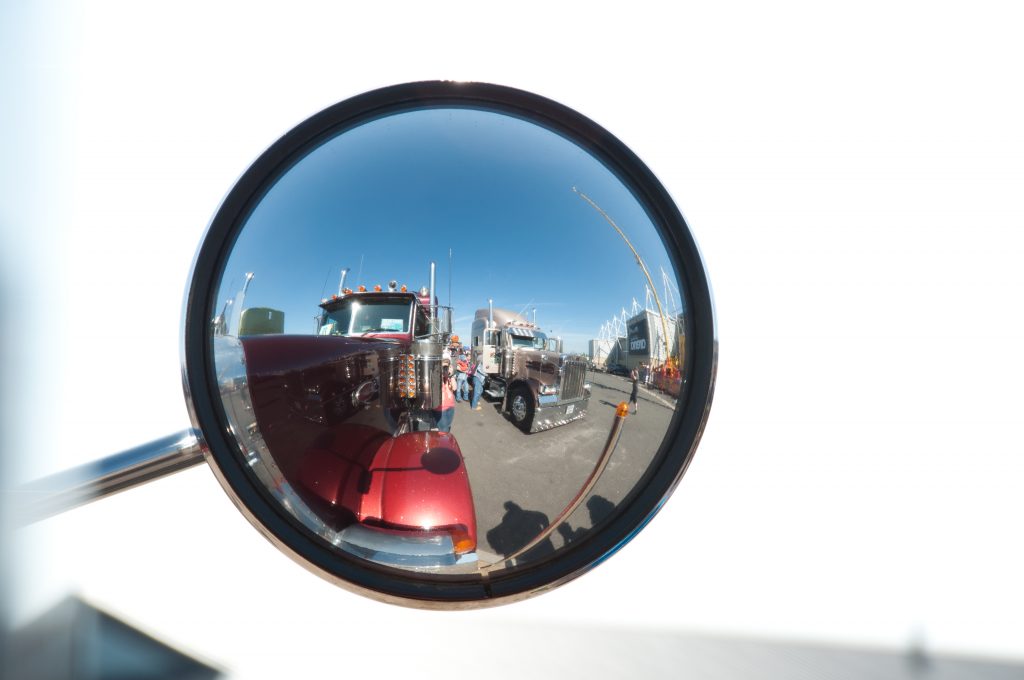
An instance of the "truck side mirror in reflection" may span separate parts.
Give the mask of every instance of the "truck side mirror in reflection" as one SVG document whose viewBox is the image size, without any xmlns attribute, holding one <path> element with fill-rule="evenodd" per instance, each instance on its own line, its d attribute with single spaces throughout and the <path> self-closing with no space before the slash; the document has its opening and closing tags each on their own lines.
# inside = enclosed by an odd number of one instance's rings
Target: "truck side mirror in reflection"
<svg viewBox="0 0 1024 680">
<path fill-rule="evenodd" d="M 188 439 L 189 464 L 201 449 L 223 488 L 254 526 L 295 561 L 343 587 L 386 602 L 429 608 L 464 608 L 516 601 L 567 582 L 620 549 L 661 507 L 694 456 L 710 407 L 718 355 L 709 287 L 698 249 L 678 209 L 650 170 L 615 137 L 575 111 L 528 92 L 484 84 L 423 81 L 369 92 L 319 112 L 278 140 L 243 174 L 215 214 L 194 261 L 183 324 L 183 374 L 196 439 Z"/>
<path fill-rule="evenodd" d="M 384 600 L 427 607 L 461 607 L 515 600 L 567 581 L 623 545 L 665 500 L 691 458 L 711 401 L 717 353 L 706 273 L 681 215 L 650 171 L 620 142 L 592 122 L 552 101 L 500 86 L 433 82 L 389 87 L 344 101 L 304 122 L 270 147 L 233 188 L 214 218 L 199 252 L 188 294 L 183 357 L 190 411 L 208 446 L 207 457 L 226 491 L 268 539 L 309 568 L 346 587 Z M 642 380 L 589 372 L 594 356 L 628 368 Z M 225 299 L 242 323 L 217 325 Z M 324 272 L 336 271 L 339 292 L 324 297 Z M 679 374 L 680 389 L 654 384 L 652 376 Z M 609 333 L 609 316 L 622 321 Z M 317 318 L 315 333 L 303 320 Z"/>
</svg>

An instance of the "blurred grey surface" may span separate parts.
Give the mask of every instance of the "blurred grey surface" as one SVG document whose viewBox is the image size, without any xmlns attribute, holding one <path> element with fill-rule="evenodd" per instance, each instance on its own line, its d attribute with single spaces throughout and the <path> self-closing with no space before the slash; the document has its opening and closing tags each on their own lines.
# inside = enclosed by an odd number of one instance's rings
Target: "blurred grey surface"
<svg viewBox="0 0 1024 680">
<path fill-rule="evenodd" d="M 651 630 L 573 627 L 565 626 L 491 626 L 490 636 L 503 640 L 511 657 L 520 662 L 507 667 L 496 660 L 493 668 L 480 667 L 479 671 L 488 678 L 522 677 L 524 667 L 529 667 L 526 677 L 563 678 L 684 678 L 691 680 L 1003 680 L 1024 678 L 1024 661 L 995 661 L 945 655 L 932 656 L 920 649 L 901 651 L 823 645 Z"/>
<path fill-rule="evenodd" d="M 639 629 L 554 625 L 498 624 L 479 627 L 441 624 L 417 643 L 400 634 L 395 637 L 396 656 L 380 662 L 378 678 L 404 677 L 419 671 L 420 677 L 436 677 L 437 664 L 427 663 L 436 656 L 440 638 L 446 638 L 445 653 L 457 659 L 460 672 L 494 678 L 684 678 L 691 680 L 1005 680 L 1024 678 L 1024 662 L 986 660 L 948 655 L 932 656 L 920 648 L 897 651 Z M 13 663 L 4 677 L 55 680 L 164 679 L 205 680 L 219 677 L 248 678 L 247 674 L 235 675 L 230 668 L 220 670 L 178 651 L 72 596 L 14 635 Z M 337 647 L 329 652 L 339 670 L 351 665 L 352 659 L 369 653 L 351 635 L 339 635 Z M 494 657 L 495 649 L 505 649 L 504 659 Z"/>
<path fill-rule="evenodd" d="M 208 680 L 221 676 L 220 671 L 189 656 L 140 631 L 127 623 L 75 597 L 68 597 L 38 618 L 12 634 L 4 676 L 21 680 Z"/>
</svg>

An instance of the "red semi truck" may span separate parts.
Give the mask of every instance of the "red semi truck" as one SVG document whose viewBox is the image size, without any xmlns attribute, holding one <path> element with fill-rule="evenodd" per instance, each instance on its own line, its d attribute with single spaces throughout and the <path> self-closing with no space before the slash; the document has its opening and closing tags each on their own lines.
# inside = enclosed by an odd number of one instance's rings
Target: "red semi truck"
<svg viewBox="0 0 1024 680">
<path fill-rule="evenodd" d="M 345 289 L 343 277 L 338 294 L 321 302 L 316 335 L 274 334 L 214 338 L 225 406 L 254 459 L 250 464 L 272 494 L 278 495 L 299 519 L 328 541 L 368 560 L 411 568 L 444 567 L 475 560 L 476 522 L 472 495 L 461 450 L 452 434 L 436 431 L 435 412 L 441 407 L 441 355 L 450 338 L 451 310 L 436 304 L 432 286 L 413 292 L 393 281 L 386 287 Z"/>
</svg>

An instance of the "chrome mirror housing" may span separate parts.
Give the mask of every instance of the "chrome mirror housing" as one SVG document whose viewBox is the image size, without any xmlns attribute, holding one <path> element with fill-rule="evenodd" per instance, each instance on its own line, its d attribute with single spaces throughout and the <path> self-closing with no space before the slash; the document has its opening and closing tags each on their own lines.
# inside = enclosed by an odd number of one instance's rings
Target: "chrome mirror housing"
<svg viewBox="0 0 1024 680">
<path fill-rule="evenodd" d="M 258 530 L 296 561 L 338 585 L 383 601 L 426 608 L 471 608 L 519 600 L 571 580 L 615 552 L 651 519 L 677 484 L 695 452 L 710 407 L 717 359 L 711 294 L 700 255 L 681 214 L 651 171 L 615 137 L 572 109 L 528 92 L 487 84 L 424 82 L 388 87 L 339 103 L 300 123 L 256 160 L 223 200 L 196 255 L 186 299 L 182 352 L 184 384 L 193 426 L 203 435 L 206 459 L 229 496 Z M 609 370 L 621 364 L 629 371 L 626 379 Z"/>
</svg>

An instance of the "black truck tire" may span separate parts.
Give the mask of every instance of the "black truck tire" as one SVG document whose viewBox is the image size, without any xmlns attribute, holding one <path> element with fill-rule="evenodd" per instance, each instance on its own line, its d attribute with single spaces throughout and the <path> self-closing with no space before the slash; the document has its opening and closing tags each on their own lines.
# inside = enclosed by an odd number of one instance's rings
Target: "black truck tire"
<svg viewBox="0 0 1024 680">
<path fill-rule="evenodd" d="M 513 389 L 510 395 L 508 405 L 508 411 L 514 423 L 526 433 L 530 433 L 535 413 L 535 407 L 533 401 L 533 397 L 529 389 L 521 385 Z"/>
</svg>

